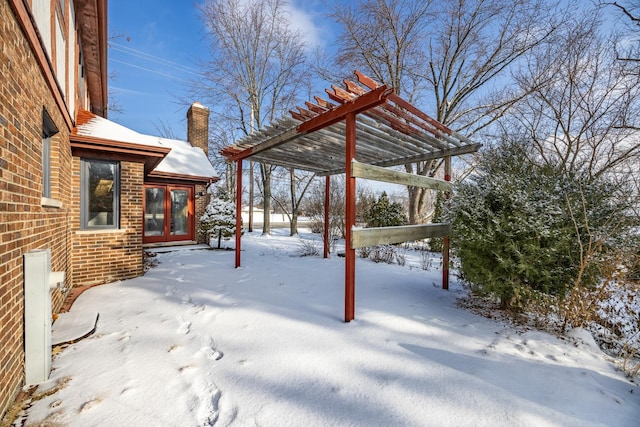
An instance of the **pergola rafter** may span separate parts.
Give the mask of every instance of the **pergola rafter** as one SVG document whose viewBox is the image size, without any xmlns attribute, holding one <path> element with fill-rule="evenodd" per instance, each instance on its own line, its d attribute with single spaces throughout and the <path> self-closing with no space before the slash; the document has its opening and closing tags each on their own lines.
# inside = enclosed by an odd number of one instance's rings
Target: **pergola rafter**
<svg viewBox="0 0 640 427">
<path fill-rule="evenodd" d="M 330 174 L 345 173 L 347 178 L 345 201 L 346 210 L 345 287 L 345 322 L 355 317 L 355 247 L 371 242 L 397 242 L 398 238 L 411 240 L 444 235 L 443 264 L 443 288 L 448 288 L 448 224 L 438 224 L 406 227 L 396 230 L 387 228 L 362 231 L 355 228 L 355 183 L 357 177 L 401 183 L 447 191 L 451 187 L 439 180 L 408 176 L 400 172 L 384 172 L 380 167 L 396 166 L 421 161 L 443 158 L 445 162 L 445 180 L 450 181 L 450 157 L 478 151 L 480 145 L 446 127 L 395 94 L 393 88 L 378 83 L 356 70 L 356 81 L 344 79 L 344 88 L 333 85 L 326 92 L 329 100 L 317 97 L 290 111 L 291 117 L 285 117 L 221 150 L 227 161 L 237 161 L 237 186 L 236 267 L 240 267 L 241 226 L 242 160 L 250 158 L 255 161 L 313 172 L 319 176 L 326 176 L 326 191 L 328 195 Z M 325 195 L 325 258 L 328 253 L 327 239 L 328 197 Z"/>
</svg>

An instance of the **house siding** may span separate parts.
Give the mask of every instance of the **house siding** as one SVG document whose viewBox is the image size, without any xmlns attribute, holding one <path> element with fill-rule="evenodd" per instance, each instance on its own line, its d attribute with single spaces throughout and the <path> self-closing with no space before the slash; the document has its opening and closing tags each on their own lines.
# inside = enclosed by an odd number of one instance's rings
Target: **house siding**
<svg viewBox="0 0 640 427">
<path fill-rule="evenodd" d="M 0 418 L 23 386 L 24 370 L 23 319 L 24 315 L 23 255 L 33 249 L 51 248 L 51 265 L 53 271 L 66 271 L 65 289 L 73 279 L 69 256 L 70 244 L 70 206 L 72 189 L 67 185 L 71 180 L 72 159 L 69 144 L 69 129 L 59 105 L 50 90 L 26 38 L 8 2 L 2 1 L 0 5 L 0 84 L 0 392 Z M 42 113 L 44 107 L 60 132 L 51 138 L 51 197 L 60 207 L 42 206 Z M 56 289 L 52 293 L 53 311 L 58 311 L 66 295 Z"/>
<path fill-rule="evenodd" d="M 143 274 L 142 223 L 143 184 L 144 178 L 144 165 L 140 163 L 121 161 L 120 166 L 121 181 L 120 196 L 120 228 L 112 230 L 80 230 L 80 191 L 74 193 L 73 214 L 73 240 L 72 261 L 75 286 L 89 285 L 106 283 L 138 276 Z M 80 188 L 80 158 L 75 157 L 74 162 L 73 184 L 75 188 Z"/>
</svg>

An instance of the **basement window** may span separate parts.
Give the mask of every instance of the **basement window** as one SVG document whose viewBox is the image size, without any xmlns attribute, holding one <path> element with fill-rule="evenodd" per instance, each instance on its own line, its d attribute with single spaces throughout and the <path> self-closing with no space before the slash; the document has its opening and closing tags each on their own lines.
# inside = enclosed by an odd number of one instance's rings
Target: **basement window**
<svg viewBox="0 0 640 427">
<path fill-rule="evenodd" d="M 53 121 L 45 109 L 43 109 L 42 114 L 42 198 L 51 198 L 51 137 L 58 133 L 58 130 Z"/>
<path fill-rule="evenodd" d="M 81 159 L 81 229 L 119 229 L 120 215 L 120 164 L 116 161 L 110 161 L 90 159 Z"/>
</svg>

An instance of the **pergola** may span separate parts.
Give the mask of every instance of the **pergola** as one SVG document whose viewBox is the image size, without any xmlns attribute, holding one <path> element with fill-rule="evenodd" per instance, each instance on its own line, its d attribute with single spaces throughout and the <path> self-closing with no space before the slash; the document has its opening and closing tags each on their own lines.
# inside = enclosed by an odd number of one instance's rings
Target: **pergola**
<svg viewBox="0 0 640 427">
<path fill-rule="evenodd" d="M 373 245 L 398 243 L 433 237 L 444 237 L 443 254 L 443 289 L 448 289 L 449 224 L 430 224 L 395 227 L 359 228 L 355 227 L 356 178 L 361 178 L 434 189 L 450 194 L 451 157 L 477 151 L 480 145 L 446 127 L 394 93 L 394 89 L 378 83 L 355 70 L 356 81 L 344 80 L 344 89 L 333 85 L 326 91 L 330 100 L 314 97 L 316 103 L 306 102 L 304 107 L 290 111 L 291 117 L 285 117 L 221 150 L 227 161 L 237 161 L 236 229 L 235 266 L 240 267 L 241 233 L 242 160 L 250 158 L 254 161 L 312 172 L 326 178 L 324 244 L 324 257 L 328 257 L 328 203 L 330 175 L 342 173 L 346 174 L 345 211 L 346 244 L 345 249 L 345 323 L 355 318 L 355 249 Z M 444 159 L 445 180 L 404 173 L 386 168 L 431 159 Z"/>
</svg>

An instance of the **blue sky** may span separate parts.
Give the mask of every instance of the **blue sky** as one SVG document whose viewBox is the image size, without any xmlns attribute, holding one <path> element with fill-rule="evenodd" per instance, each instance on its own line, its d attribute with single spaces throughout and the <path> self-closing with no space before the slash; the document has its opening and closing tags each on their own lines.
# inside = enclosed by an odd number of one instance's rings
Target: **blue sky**
<svg viewBox="0 0 640 427">
<path fill-rule="evenodd" d="M 177 138 L 186 139 L 186 106 L 178 104 L 178 97 L 184 93 L 186 79 L 196 76 L 198 59 L 207 59 L 208 44 L 197 7 L 202 1 L 180 0 L 138 0 L 134 1 L 112 0 L 109 4 L 109 26 L 110 42 L 108 67 L 110 75 L 110 100 L 122 108 L 123 112 L 110 112 L 109 119 L 142 133 L 156 135 L 160 133 L 158 129 L 160 122 L 168 126 Z M 305 30 L 311 43 L 323 43 L 321 27 L 328 24 L 323 15 L 328 2 L 320 0 L 298 0 L 290 2 L 292 21 Z"/>
</svg>

